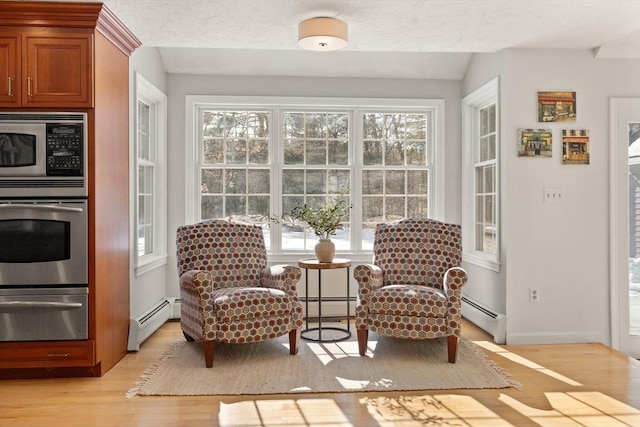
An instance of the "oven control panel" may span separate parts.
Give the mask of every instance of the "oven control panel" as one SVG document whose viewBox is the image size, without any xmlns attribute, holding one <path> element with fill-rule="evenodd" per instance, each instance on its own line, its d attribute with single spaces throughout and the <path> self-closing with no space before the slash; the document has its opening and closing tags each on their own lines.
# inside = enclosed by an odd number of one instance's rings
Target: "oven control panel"
<svg viewBox="0 0 640 427">
<path fill-rule="evenodd" d="M 48 123 L 46 126 L 46 176 L 83 176 L 83 149 L 84 145 L 83 124 L 64 124 Z"/>
</svg>

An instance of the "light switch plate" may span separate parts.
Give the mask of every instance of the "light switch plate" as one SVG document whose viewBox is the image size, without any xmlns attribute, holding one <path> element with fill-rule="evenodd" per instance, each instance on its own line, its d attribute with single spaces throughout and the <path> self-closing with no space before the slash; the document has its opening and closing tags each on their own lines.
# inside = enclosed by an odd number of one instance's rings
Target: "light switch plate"
<svg viewBox="0 0 640 427">
<path fill-rule="evenodd" d="M 564 198 L 563 190 L 562 187 L 544 187 L 543 190 L 543 199 L 544 203 L 562 203 Z"/>
</svg>

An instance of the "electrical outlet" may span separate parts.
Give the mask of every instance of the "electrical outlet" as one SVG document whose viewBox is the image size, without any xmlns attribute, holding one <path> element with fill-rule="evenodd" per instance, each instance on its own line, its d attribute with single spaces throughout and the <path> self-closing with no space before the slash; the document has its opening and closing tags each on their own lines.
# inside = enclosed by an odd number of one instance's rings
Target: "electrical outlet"
<svg viewBox="0 0 640 427">
<path fill-rule="evenodd" d="M 532 302 L 539 302 L 539 290 L 536 288 L 529 288 L 529 301 Z"/>
<path fill-rule="evenodd" d="M 561 203 L 563 200 L 563 189 L 560 187 L 544 187 L 543 190 L 543 199 L 544 203 Z"/>
</svg>

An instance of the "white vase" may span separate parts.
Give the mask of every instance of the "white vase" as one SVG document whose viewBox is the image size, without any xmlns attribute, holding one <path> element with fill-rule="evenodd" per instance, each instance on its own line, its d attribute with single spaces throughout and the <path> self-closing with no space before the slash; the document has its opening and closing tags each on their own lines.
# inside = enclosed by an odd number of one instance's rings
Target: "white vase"
<svg viewBox="0 0 640 427">
<path fill-rule="evenodd" d="M 335 246 L 333 242 L 329 239 L 320 239 L 318 243 L 315 246 L 315 252 L 317 260 L 322 263 L 328 263 L 332 262 L 335 254 Z"/>
</svg>

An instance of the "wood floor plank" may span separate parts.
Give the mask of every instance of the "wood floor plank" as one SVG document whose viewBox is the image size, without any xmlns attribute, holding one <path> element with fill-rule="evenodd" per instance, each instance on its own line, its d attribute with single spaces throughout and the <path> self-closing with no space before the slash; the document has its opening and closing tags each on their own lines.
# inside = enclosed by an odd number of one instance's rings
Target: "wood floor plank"
<svg viewBox="0 0 640 427">
<path fill-rule="evenodd" d="M 530 346 L 498 346 L 491 343 L 491 337 L 467 321 L 463 325 L 464 335 L 473 341 L 488 343 L 483 352 L 522 384 L 522 389 L 476 390 L 447 390 L 404 392 L 293 394 L 258 396 L 208 396 L 126 397 L 127 391 L 140 381 L 141 374 L 155 363 L 181 334 L 179 322 L 168 322 L 142 345 L 139 352 L 129 354 L 117 365 L 101 378 L 26 380 L 0 380 L 0 426 L 5 427 L 146 426 L 187 426 L 191 427 L 208 426 L 406 426 L 431 424 L 482 426 L 553 427 L 565 425 L 622 426 L 640 426 L 640 363 L 601 344 L 569 344 Z"/>
</svg>

